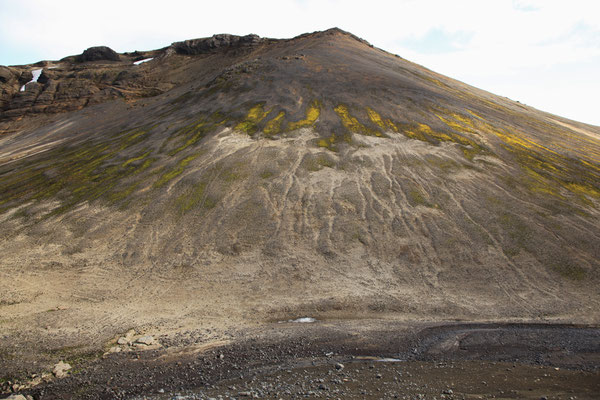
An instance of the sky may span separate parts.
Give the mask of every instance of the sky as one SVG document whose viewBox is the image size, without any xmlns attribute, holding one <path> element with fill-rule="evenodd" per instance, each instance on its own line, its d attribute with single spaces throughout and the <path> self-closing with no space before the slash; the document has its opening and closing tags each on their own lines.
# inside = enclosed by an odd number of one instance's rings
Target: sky
<svg viewBox="0 0 600 400">
<path fill-rule="evenodd" d="M 391 1 L 369 0 L 233 0 L 207 1 L 159 0 L 105 0 L 101 2 L 80 0 L 0 0 L 0 65 L 28 64 L 43 60 L 54 60 L 79 53 L 91 46 L 106 45 L 119 52 L 161 48 L 173 42 L 221 33 L 244 34 L 254 33 L 264 37 L 289 38 L 303 33 L 337 27 L 355 34 L 378 47 L 452 78 L 554 114 L 600 126 L 600 0 L 399 0 Z"/>
</svg>

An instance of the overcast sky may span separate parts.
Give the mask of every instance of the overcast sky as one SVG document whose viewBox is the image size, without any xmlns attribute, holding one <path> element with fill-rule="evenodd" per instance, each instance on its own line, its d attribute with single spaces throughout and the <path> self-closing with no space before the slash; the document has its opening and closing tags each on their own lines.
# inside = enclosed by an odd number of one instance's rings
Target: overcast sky
<svg viewBox="0 0 600 400">
<path fill-rule="evenodd" d="M 176 41 L 222 33 L 244 34 L 255 33 L 261 36 L 283 38 L 336 26 L 360 36 L 376 46 L 458 80 L 556 114 L 600 126 L 600 0 L 582 0 L 397 0 L 393 1 L 359 0 L 188 1 L 174 0 L 146 1 L 116 0 L 91 1 L 81 0 L 0 0 L 0 65 L 11 65 L 32 63 L 44 59 L 59 59 L 67 55 L 77 54 L 94 45 L 106 45 L 119 52 L 160 48 Z"/>
</svg>

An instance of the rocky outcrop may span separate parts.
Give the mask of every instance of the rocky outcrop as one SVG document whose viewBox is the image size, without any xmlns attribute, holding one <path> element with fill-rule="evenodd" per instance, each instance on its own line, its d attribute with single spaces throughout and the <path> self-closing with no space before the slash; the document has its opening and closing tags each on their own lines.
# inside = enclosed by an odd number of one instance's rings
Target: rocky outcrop
<svg viewBox="0 0 600 400">
<path fill-rule="evenodd" d="M 27 114 L 56 113 L 77 110 L 91 104 L 96 104 L 120 98 L 135 99 L 156 96 L 177 85 L 195 78 L 191 75 L 178 75 L 177 67 L 193 61 L 182 57 L 167 57 L 171 55 L 197 55 L 242 48 L 250 48 L 264 40 L 256 35 L 239 36 L 227 34 L 219 34 L 211 37 L 177 42 L 164 49 L 148 52 L 137 51 L 128 53 L 119 54 L 107 46 L 90 47 L 79 55 L 65 57 L 58 62 L 44 61 L 24 66 L 10 67 L 0 66 L 0 120 L 8 123 Z M 150 57 L 156 57 L 161 61 L 153 64 L 152 68 L 142 68 L 132 63 Z M 32 81 L 32 70 L 44 68 L 36 83 Z M 27 85 L 25 90 L 21 91 L 22 85 Z"/>
<path fill-rule="evenodd" d="M 2 66 L 0 66 L 0 83 L 6 83 L 10 81 L 10 80 L 14 78 L 14 75 L 10 69 L 6 67 Z"/>
<path fill-rule="evenodd" d="M 0 67 L 0 120 L 7 121 L 21 117 L 27 114 L 46 113 L 56 113 L 77 110 L 89 104 L 96 104 L 122 97 L 137 98 L 162 93 L 162 90 L 156 89 L 156 80 L 147 78 L 148 73 L 161 74 L 159 70 L 141 73 L 136 68 L 130 61 L 109 64 L 101 63 L 88 64 L 73 62 L 74 56 L 66 59 L 61 60 L 60 64 L 52 64 L 45 67 L 36 82 L 31 82 L 33 66 L 19 67 Z M 96 57 L 92 51 L 90 58 Z M 19 90 L 25 85 L 25 90 Z"/>
<path fill-rule="evenodd" d="M 171 46 L 178 54 L 195 55 L 208 53 L 220 48 L 227 47 L 234 47 L 249 46 L 257 44 L 262 40 L 258 35 L 252 34 L 244 36 L 239 36 L 227 34 L 218 34 L 209 38 L 193 39 L 180 42 L 174 42 Z"/>
<path fill-rule="evenodd" d="M 91 47 L 85 50 L 81 55 L 77 56 L 76 61 L 78 62 L 101 61 L 120 61 L 119 54 L 110 48 L 106 46 L 97 46 L 95 47 Z"/>
<path fill-rule="evenodd" d="M 0 111 L 1 111 L 7 108 L 11 98 L 18 92 L 19 85 L 19 81 L 20 73 L 13 68 L 10 67 L 0 66 Z"/>
</svg>

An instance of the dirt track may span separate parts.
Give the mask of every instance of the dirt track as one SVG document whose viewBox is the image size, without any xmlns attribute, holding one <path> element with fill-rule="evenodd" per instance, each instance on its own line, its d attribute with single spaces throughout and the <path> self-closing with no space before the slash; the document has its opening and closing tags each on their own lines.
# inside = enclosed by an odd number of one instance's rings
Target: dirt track
<svg viewBox="0 0 600 400">
<path fill-rule="evenodd" d="M 331 381 L 330 371 L 336 362 L 353 365 L 344 369 L 353 383 L 345 388 L 344 398 L 381 398 L 396 393 L 433 395 L 449 388 L 451 382 L 464 393 L 479 393 L 487 396 L 502 390 L 512 399 L 521 389 L 528 393 L 525 397 L 537 395 L 542 388 L 539 379 L 553 374 L 554 389 L 548 385 L 544 395 L 555 395 L 573 390 L 578 398 L 593 398 L 598 389 L 600 360 L 600 328 L 587 326 L 531 324 L 457 324 L 442 325 L 397 323 L 388 321 L 352 321 L 348 320 L 299 324 L 291 323 L 273 324 L 267 329 L 239 333 L 239 338 L 231 344 L 202 351 L 193 346 L 178 346 L 174 342 L 161 350 L 115 354 L 99 359 L 80 363 L 70 377 L 39 386 L 28 392 L 35 398 L 47 399 L 62 398 L 90 398 L 111 399 L 179 393 L 191 393 L 195 396 L 226 394 L 237 396 L 238 392 L 230 386 L 251 388 L 261 382 L 274 389 L 261 393 L 266 398 L 303 396 L 309 392 L 325 394 L 318 388 L 325 373 Z M 415 376 L 404 381 L 415 384 L 409 387 L 396 386 L 384 396 L 376 388 L 390 388 L 382 383 L 402 372 Z M 287 375 L 297 373 L 296 379 L 304 380 L 304 389 L 286 395 L 286 378 L 277 377 L 287 370 Z M 368 357 L 391 357 L 406 361 L 401 363 L 375 364 Z M 485 391 L 481 387 L 480 374 L 490 374 Z M 520 378 L 504 381 L 507 369 L 517 368 L 511 373 Z M 368 364 L 376 365 L 376 373 L 367 368 Z M 428 374 L 437 374 L 438 378 L 427 379 Z"/>
</svg>

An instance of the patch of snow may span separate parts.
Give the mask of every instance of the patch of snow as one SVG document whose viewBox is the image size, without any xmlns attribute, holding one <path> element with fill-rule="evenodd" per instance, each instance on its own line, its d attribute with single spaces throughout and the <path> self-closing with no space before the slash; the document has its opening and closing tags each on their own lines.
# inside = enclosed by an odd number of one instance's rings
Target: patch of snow
<svg viewBox="0 0 600 400">
<path fill-rule="evenodd" d="M 43 68 L 39 69 L 37 69 L 32 71 L 32 75 L 33 75 L 32 79 L 20 88 L 21 93 L 22 92 L 25 91 L 26 85 L 33 82 L 37 82 L 43 70 Z"/>
<path fill-rule="evenodd" d="M 314 318 L 308 317 L 302 317 L 300 318 L 287 320 L 278 321 L 278 323 L 312 323 L 318 321 Z"/>
<path fill-rule="evenodd" d="M 42 73 L 43 69 L 36 69 L 38 70 L 33 70 L 32 73 L 33 77 L 31 81 L 27 83 L 36 82 L 37 82 Z"/>
<path fill-rule="evenodd" d="M 400 359 L 394 358 L 380 358 L 382 359 L 378 359 L 377 362 L 402 362 L 405 361 Z"/>
<path fill-rule="evenodd" d="M 146 62 L 153 60 L 153 58 L 149 58 L 141 60 L 140 60 L 133 63 L 135 65 L 139 65 Z"/>
<path fill-rule="evenodd" d="M 315 318 L 307 317 L 302 317 L 294 320 L 290 320 L 287 322 L 298 323 L 311 323 L 316 322 L 316 320 Z"/>
</svg>

